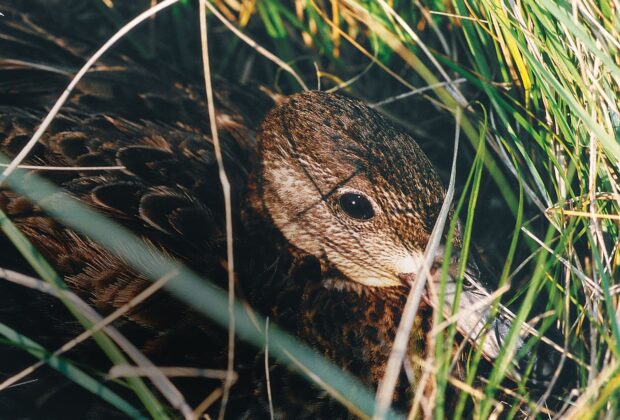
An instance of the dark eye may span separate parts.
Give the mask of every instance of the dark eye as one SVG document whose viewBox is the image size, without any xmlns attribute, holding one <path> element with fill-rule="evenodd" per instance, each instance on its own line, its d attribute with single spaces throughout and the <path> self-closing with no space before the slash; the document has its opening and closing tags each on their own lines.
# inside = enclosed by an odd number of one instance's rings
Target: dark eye
<svg viewBox="0 0 620 420">
<path fill-rule="evenodd" d="M 361 194 L 350 192 L 341 195 L 339 199 L 339 204 L 342 209 L 349 217 L 360 220 L 368 220 L 374 217 L 374 210 L 372 205 L 368 198 Z"/>
</svg>

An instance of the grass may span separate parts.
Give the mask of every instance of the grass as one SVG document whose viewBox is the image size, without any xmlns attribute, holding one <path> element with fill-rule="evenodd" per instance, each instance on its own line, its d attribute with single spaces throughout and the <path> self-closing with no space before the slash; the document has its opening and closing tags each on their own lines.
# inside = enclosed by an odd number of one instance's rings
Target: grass
<svg viewBox="0 0 620 420">
<path fill-rule="evenodd" d="M 0 323 L 2 330 L 1 334 L 18 346 L 26 345 L 31 353 L 71 378 L 76 382 L 92 392 L 96 393 L 122 411 L 135 417 L 138 411 L 133 408 L 131 412 L 126 403 L 113 394 L 103 385 L 95 386 L 96 381 L 86 375 L 81 371 L 70 364 L 61 364 L 56 355 L 48 356 L 44 349 L 28 338 L 13 330 L 8 326 Z M 19 250 L 36 272 L 56 291 L 66 290 L 67 287 L 64 282 L 4 213 L 0 211 L 0 227 L 4 233 Z M 166 410 L 140 378 L 129 378 L 128 383 L 146 407 L 153 418 L 167 418 Z M 113 363 L 120 364 L 128 363 L 122 352 L 107 335 L 94 331 L 93 336 L 98 345 Z M 94 325 L 85 312 L 59 294 L 59 298 L 80 323 L 87 329 Z M 2 389 L 10 385 L 11 379 L 2 382 Z M 66 368 L 60 369 L 63 365 Z"/>
<path fill-rule="evenodd" d="M 339 89 L 373 103 L 428 86 L 434 88 L 377 108 L 409 126 L 448 180 L 454 113 L 462 109 L 461 128 L 469 143 L 460 147 L 454 212 L 463 222 L 463 250 L 479 243 L 496 269 L 495 287 L 512 286 L 493 305 L 495 311 L 501 310 L 500 302 L 514 310 L 516 320 L 496 363 L 484 368 L 481 346 L 462 350 L 465 371 L 459 376 L 452 369 L 457 330 L 455 323 L 434 332 L 434 349 L 425 361 L 418 361 L 435 391 L 430 397 L 419 396 L 415 409 L 439 419 L 450 413 L 444 403 L 456 391 L 455 417 L 517 416 L 525 408 L 533 417 L 554 414 L 572 418 L 616 417 L 620 408 L 618 365 L 620 334 L 617 318 L 620 271 L 619 226 L 620 94 L 620 5 L 614 0 L 586 0 L 579 2 L 483 0 L 478 2 L 426 0 L 413 2 L 344 0 L 338 1 L 221 0 L 210 3 L 210 50 L 212 72 L 246 76 L 252 59 L 251 77 L 288 94 L 319 82 L 322 90 Z M 529 321 L 542 336 L 551 328 L 561 332 L 558 342 L 575 365 L 576 381 L 567 388 L 534 392 L 524 378 L 509 381 L 511 359 L 528 356 L 515 353 L 520 321 Z M 265 344 L 264 320 L 253 323 L 246 310 L 220 290 L 209 287 L 188 270 L 167 262 L 149 266 L 147 274 L 155 280 L 175 269 L 179 271 L 178 280 L 168 285 L 175 294 L 225 326 L 229 324 L 229 308 L 233 309 L 237 333 L 261 347 Z M 269 329 L 270 352 L 296 366 L 360 416 L 372 416 L 375 409 L 372 395 L 273 325 Z M 153 31 L 132 33 L 127 49 L 146 58 L 169 49 L 177 50 L 179 69 L 200 73 L 184 42 L 195 35 L 185 22 L 197 20 L 195 3 L 184 1 L 157 19 L 170 19 L 172 47 L 153 42 Z M 76 203 L 64 200 L 53 209 L 59 220 L 121 252 L 120 238 L 140 250 L 142 243 Z M 128 379 L 149 414 L 163 413 L 162 404 L 138 378 Z M 132 16 L 115 2 L 95 2 L 101 15 L 118 28 Z M 57 277 L 14 231 L 15 240 L 43 279 L 58 282 Z M 19 170 L 6 180 L 11 187 L 34 198 L 55 191 L 49 184 L 34 182 L 35 190 L 23 190 Z M 225 31 L 221 19 L 227 19 L 249 39 L 239 41 L 238 34 Z M 127 412 L 136 409 L 107 393 L 100 394 Z M 100 346 L 116 353 L 115 346 L 105 334 L 99 333 Z M 464 282 L 466 264 L 462 257 L 457 277 L 460 286 Z M 3 325 L 12 343 L 26 339 Z M 145 270 L 144 261 L 125 255 L 136 269 Z M 544 346 L 536 336 L 530 336 L 526 348 Z M 436 310 L 433 325 L 440 325 L 447 315 Z M 33 342 L 29 344 L 44 361 L 52 362 Z M 5 233 L 12 229 L 9 220 L 3 217 Z M 82 374 L 70 373 L 77 383 L 83 380 Z M 538 322 L 530 322 L 539 314 L 545 314 Z"/>
</svg>

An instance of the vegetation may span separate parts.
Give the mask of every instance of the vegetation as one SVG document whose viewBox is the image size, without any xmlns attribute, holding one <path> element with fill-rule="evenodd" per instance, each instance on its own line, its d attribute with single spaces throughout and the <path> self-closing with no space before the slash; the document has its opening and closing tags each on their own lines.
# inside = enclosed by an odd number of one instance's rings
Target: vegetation
<svg viewBox="0 0 620 420">
<path fill-rule="evenodd" d="M 285 94 L 302 89 L 297 78 L 263 55 L 254 42 L 275 54 L 281 63 L 287 63 L 307 86 L 359 96 L 410 129 L 448 180 L 456 127 L 464 134 L 458 157 L 455 211 L 463 223 L 464 247 L 478 247 L 497 273 L 493 287 L 511 286 L 498 300 L 516 314 L 516 321 L 527 321 L 540 333 L 529 338 L 527 349 L 543 346 L 539 337 L 557 330 L 555 341 L 562 350 L 561 368 L 575 370 L 573 383 L 532 391 L 525 377 L 516 382 L 505 379 L 509 359 L 517 357 L 527 364 L 527 353 L 514 355 L 518 330 L 515 326 L 497 362 L 485 367 L 478 349 L 465 350 L 466 370 L 461 381 L 451 369 L 457 330 L 436 311 L 434 325 L 446 327 L 434 331 L 434 350 L 422 364 L 436 389 L 430 400 L 418 400 L 412 410 L 443 419 L 447 392 L 458 391 L 453 417 L 519 416 L 524 410 L 533 416 L 561 415 L 573 418 L 618 417 L 620 408 L 620 329 L 618 325 L 620 270 L 620 196 L 618 178 L 620 167 L 620 3 L 614 0 L 553 1 L 467 0 L 331 0 L 216 0 L 207 6 L 212 72 L 263 83 Z M 197 3 L 180 1 L 127 36 L 122 48 L 147 60 L 172 56 L 179 73 L 201 74 L 201 62 L 192 56 L 199 41 Z M 363 417 L 373 415 L 372 396 L 276 328 L 269 329 L 270 352 L 300 369 L 313 371 L 328 385 L 329 391 Z M 178 269 L 180 282 L 170 283 L 174 293 L 222 324 L 228 325 L 227 296 L 214 290 L 185 269 L 165 261 L 151 266 L 150 278 L 157 279 Z M 50 208 L 59 219 L 122 253 L 130 242 L 138 251 L 144 247 L 133 237 L 74 202 L 63 200 Z M 92 35 L 103 41 L 149 3 L 94 0 L 81 7 L 85 22 L 105 20 L 107 26 Z M 65 296 L 61 281 L 19 234 L 4 215 L 0 216 L 3 231 L 18 245 L 41 277 L 55 286 L 51 292 Z M 136 377 L 126 382 L 153 417 L 168 418 L 163 397 L 156 396 Z M 266 336 L 239 304 L 234 305 L 237 332 L 262 347 Z M 0 332 L 7 340 L 27 348 L 47 363 L 59 364 L 57 354 L 52 357 L 31 340 L 0 324 Z M 42 182 L 29 182 L 26 191 L 19 170 L 5 181 L 12 187 L 35 198 L 48 195 L 53 187 Z M 139 407 L 133 407 L 102 385 L 101 397 L 131 416 Z M 98 332 L 98 343 L 113 360 L 125 358 L 108 334 Z M 100 331 L 73 300 L 64 299 L 88 329 Z M 92 388 L 94 379 L 73 366 L 64 373 Z M 251 46 L 221 23 L 224 18 L 253 41 Z M 130 254 L 129 263 L 145 269 L 138 255 Z M 165 395 L 165 383 L 157 389 Z M 554 384 L 561 373 L 552 374 Z M 62 8 L 56 18 L 62 23 Z"/>
</svg>

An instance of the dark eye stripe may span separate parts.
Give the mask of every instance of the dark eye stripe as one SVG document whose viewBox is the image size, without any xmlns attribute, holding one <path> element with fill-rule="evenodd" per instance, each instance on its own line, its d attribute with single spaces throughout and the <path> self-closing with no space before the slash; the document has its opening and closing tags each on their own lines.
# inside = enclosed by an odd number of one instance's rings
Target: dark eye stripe
<svg viewBox="0 0 620 420">
<path fill-rule="evenodd" d="M 368 198 L 359 193 L 352 193 L 343 193 L 339 199 L 339 204 L 342 210 L 350 217 L 357 220 L 368 220 L 374 217 L 375 213 L 372 205 Z"/>
</svg>

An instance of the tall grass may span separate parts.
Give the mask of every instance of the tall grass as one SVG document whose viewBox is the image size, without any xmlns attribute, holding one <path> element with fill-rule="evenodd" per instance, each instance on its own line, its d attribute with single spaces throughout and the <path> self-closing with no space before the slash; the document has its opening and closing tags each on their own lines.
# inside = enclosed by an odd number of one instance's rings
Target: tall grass
<svg viewBox="0 0 620 420">
<path fill-rule="evenodd" d="M 497 266 L 494 287 L 512 286 L 496 301 L 512 308 L 516 321 L 497 360 L 486 367 L 479 347 L 464 347 L 456 356 L 457 332 L 454 322 L 446 325 L 444 313 L 436 312 L 432 334 L 433 347 L 426 360 L 406 361 L 420 365 L 433 393 L 419 396 L 411 412 L 442 418 L 447 415 L 481 418 L 493 416 L 565 416 L 571 418 L 618 417 L 620 335 L 618 297 L 620 270 L 618 173 L 620 160 L 620 4 L 614 0 L 559 2 L 548 0 L 415 1 L 299 0 L 290 3 L 277 0 L 221 0 L 211 3 L 221 16 L 209 19 L 214 38 L 213 72 L 230 70 L 262 81 L 286 93 L 300 89 L 299 74 L 306 85 L 347 92 L 373 103 L 432 85 L 433 89 L 377 108 L 410 128 L 446 174 L 445 151 L 450 149 L 453 114 L 462 109 L 461 127 L 467 140 L 457 173 L 460 179 L 454 209 L 463 224 L 463 251 L 457 277 L 461 286 L 465 275 L 467 252 L 477 238 Z M 301 370 L 361 417 L 374 414 L 373 396 L 272 325 L 269 335 L 270 351 Z M 524 375 L 509 380 L 511 361 L 519 358 L 527 366 L 528 351 L 543 345 L 535 334 L 528 338 L 528 345 L 518 355 L 516 347 L 520 322 L 529 321 L 541 335 L 552 329 L 559 331 L 560 368 L 575 368 L 574 382 L 557 384 L 561 369 L 550 375 L 551 385 L 534 391 Z M 128 262 L 155 279 L 179 269 L 179 281 L 168 287 L 181 298 L 225 326 L 228 321 L 227 295 L 197 279 L 192 273 L 167 261 L 148 265 L 127 254 Z M 118 240 L 128 241 L 140 250 L 140 242 L 73 202 L 62 202 L 52 209 L 60 220 L 122 253 Z M 188 33 L 186 21 L 197 20 L 195 3 L 186 1 L 173 8 L 172 19 L 180 66 L 194 66 L 182 41 Z M 239 304 L 233 304 L 237 333 L 262 347 L 266 336 Z M 233 32 L 223 33 L 222 18 L 276 55 L 287 73 L 278 72 L 275 64 L 256 55 L 256 45 L 245 46 Z M 116 1 L 95 1 L 101 15 L 120 28 L 128 18 L 114 8 Z M 53 191 L 44 183 L 25 191 L 18 172 L 6 181 L 15 189 L 36 199 Z M 151 415 L 162 412 L 161 406 L 138 380 L 132 386 Z M 157 47 L 143 36 L 132 34 L 130 49 L 146 57 Z M 128 414 L 134 409 L 108 392 L 106 397 Z M 22 252 L 35 264 L 41 258 L 22 244 Z M 18 333 L 5 329 L 10 341 L 25 340 Z M 38 273 L 45 278 L 55 278 L 46 268 Z M 455 358 L 459 358 L 463 371 L 455 371 Z M 499 229 L 489 217 L 495 217 L 504 224 Z M 45 358 L 35 343 L 28 344 Z M 5 231 L 12 229 L 10 222 L 4 222 Z M 456 217 L 449 232 L 454 233 Z"/>
</svg>

